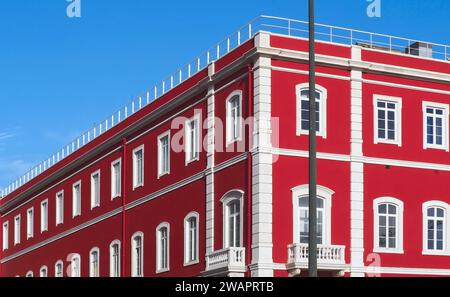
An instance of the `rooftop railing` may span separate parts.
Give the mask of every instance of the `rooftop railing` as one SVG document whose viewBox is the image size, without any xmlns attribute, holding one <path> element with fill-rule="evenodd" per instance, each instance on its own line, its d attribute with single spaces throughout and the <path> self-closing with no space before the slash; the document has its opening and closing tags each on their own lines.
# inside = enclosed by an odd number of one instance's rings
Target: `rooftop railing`
<svg viewBox="0 0 450 297">
<path fill-rule="evenodd" d="M 301 38 L 308 38 L 308 22 L 291 19 L 269 16 L 259 16 L 240 28 L 235 32 L 188 63 L 142 94 L 134 98 L 125 106 L 106 119 L 85 132 L 48 158 L 30 170 L 0 191 L 0 197 L 2 198 L 16 190 L 58 163 L 133 114 L 168 92 L 205 68 L 212 62 L 217 60 L 252 38 L 257 33 L 261 31 Z M 450 47 L 442 44 L 426 42 L 386 35 L 320 24 L 316 24 L 316 40 L 346 45 L 355 45 L 410 55 L 419 55 L 438 60 L 450 61 Z"/>
</svg>

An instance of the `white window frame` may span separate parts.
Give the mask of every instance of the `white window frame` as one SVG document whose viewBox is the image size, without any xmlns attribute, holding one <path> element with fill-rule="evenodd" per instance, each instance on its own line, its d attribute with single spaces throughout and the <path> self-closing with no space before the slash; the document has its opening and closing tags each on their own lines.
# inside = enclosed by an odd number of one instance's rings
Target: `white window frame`
<svg viewBox="0 0 450 297">
<path fill-rule="evenodd" d="M 331 224 L 332 212 L 332 198 L 335 192 L 328 188 L 317 184 L 317 197 L 324 200 L 324 211 L 323 218 L 324 216 L 323 227 L 323 245 L 331 245 L 331 234 L 332 228 Z M 299 198 L 309 196 L 309 186 L 306 184 L 297 186 L 291 189 L 292 194 L 293 216 L 293 233 L 292 235 L 293 243 L 300 243 L 299 239 L 300 229 L 299 223 L 300 215 L 298 210 L 299 208 Z"/>
<path fill-rule="evenodd" d="M 110 273 L 110 277 L 121 277 L 121 268 L 122 270 L 121 264 L 122 266 L 121 259 L 121 244 L 120 240 L 119 240 L 115 239 L 117 240 L 112 241 L 109 247 Z M 115 268 L 113 254 L 113 246 L 117 244 L 118 246 L 118 259 L 117 257 L 118 264 L 118 268 L 117 275 L 115 275 Z"/>
<path fill-rule="evenodd" d="M 101 201 L 101 170 L 98 170 L 94 172 L 91 174 L 90 182 L 91 180 L 91 210 L 95 208 L 100 207 Z M 94 177 L 97 176 L 98 176 L 98 202 L 97 200 L 95 188 Z"/>
<path fill-rule="evenodd" d="M 373 236 L 374 243 L 374 247 L 373 251 L 376 253 L 385 253 L 402 254 L 404 253 L 403 246 L 403 225 L 404 207 L 404 203 L 399 199 L 391 197 L 381 197 L 373 200 L 373 207 L 374 219 L 373 230 L 374 238 Z M 380 204 L 392 204 L 397 207 L 396 226 L 396 248 L 380 247 L 379 244 L 379 211 L 378 209 Z"/>
<path fill-rule="evenodd" d="M 133 234 L 131 238 L 131 265 L 132 277 L 143 277 L 144 275 L 144 236 L 143 232 L 139 231 Z M 137 272 L 137 256 L 135 242 L 135 238 L 136 238 L 140 236 L 141 240 L 140 261 L 141 273 L 140 276 Z"/>
<path fill-rule="evenodd" d="M 184 266 L 187 266 L 199 263 L 199 214 L 196 212 L 191 212 L 185 217 L 184 222 Z M 189 259 L 189 255 L 191 250 L 191 248 L 189 245 L 189 237 L 190 239 L 189 232 L 189 221 L 191 218 L 195 218 L 196 222 L 196 226 L 195 243 L 196 249 L 195 254 L 195 258 L 192 260 Z"/>
<path fill-rule="evenodd" d="M 64 277 L 64 264 L 62 260 L 58 260 L 55 264 L 55 268 L 54 266 L 55 272 L 55 277 L 59 277 Z M 59 276 L 58 273 L 58 265 L 61 265 L 61 275 Z"/>
<path fill-rule="evenodd" d="M 374 144 L 382 143 L 387 144 L 391 144 L 398 145 L 400 148 L 402 145 L 402 97 L 397 97 L 381 95 L 374 95 L 373 99 L 374 121 L 373 120 L 374 126 Z M 386 139 L 379 138 L 378 131 L 379 126 L 378 125 L 378 113 L 379 109 L 378 104 L 379 101 L 381 101 L 395 104 L 395 139 L 393 140 L 387 139 L 388 135 L 388 129 L 386 126 Z"/>
<path fill-rule="evenodd" d="M 33 277 L 33 272 L 32 271 L 28 271 L 26 274 L 26 277 Z"/>
<path fill-rule="evenodd" d="M 157 140 L 158 156 L 158 179 L 165 175 L 171 174 L 170 173 L 170 164 L 171 144 L 171 135 L 170 130 L 169 130 L 158 136 Z M 167 170 L 163 170 L 164 160 L 164 155 L 163 153 L 161 140 L 166 137 L 168 138 L 168 158 L 167 160 L 168 166 Z"/>
<path fill-rule="evenodd" d="M 82 187 L 81 180 L 73 184 L 72 189 L 72 217 L 74 218 L 78 216 L 81 216 L 82 200 Z M 75 192 L 75 190 L 78 185 L 79 189 L 79 197 L 76 197 Z M 79 209 L 78 210 L 78 205 L 79 205 Z"/>
<path fill-rule="evenodd" d="M 89 276 L 92 277 L 100 277 L 100 249 L 97 247 L 95 247 L 91 249 L 89 253 Z M 95 275 L 94 270 L 93 253 L 96 252 L 97 254 L 97 275 Z"/>
<path fill-rule="evenodd" d="M 227 146 L 235 142 L 238 142 L 242 140 L 243 130 L 242 102 L 242 94 L 243 94 L 242 90 L 235 90 L 227 97 L 226 102 L 226 142 Z M 231 107 L 231 100 L 238 96 L 238 111 L 239 117 L 237 118 L 237 122 L 232 122 L 233 119 Z M 237 137 L 234 137 L 233 134 L 236 125 L 238 126 L 237 129 L 238 133 Z"/>
<path fill-rule="evenodd" d="M 41 202 L 40 213 L 40 221 L 41 233 L 48 231 L 48 222 L 49 210 L 49 206 L 48 199 L 45 199 L 45 200 Z M 44 205 L 46 205 L 45 210 L 46 208 L 46 216 L 43 216 Z"/>
<path fill-rule="evenodd" d="M 7 221 L 3 223 L 2 234 L 3 232 L 3 237 L 2 250 L 4 251 L 8 249 L 9 247 L 9 221 Z"/>
<path fill-rule="evenodd" d="M 81 256 L 78 254 L 73 254 L 70 259 L 70 277 L 81 277 Z M 75 269 L 76 267 L 76 265 L 74 265 L 76 259 L 78 259 L 78 276 Z"/>
<path fill-rule="evenodd" d="M 20 214 L 14 217 L 14 246 L 15 246 L 21 243 L 21 216 Z"/>
<path fill-rule="evenodd" d="M 430 149 L 437 149 L 444 150 L 447 152 L 449 152 L 449 123 L 449 104 L 438 103 L 434 102 L 424 101 L 422 102 L 423 118 L 423 150 Z M 426 108 L 444 109 L 443 116 L 443 135 L 442 133 L 443 140 L 443 144 L 441 145 L 432 144 L 428 144 L 427 139 L 427 115 Z"/>
<path fill-rule="evenodd" d="M 56 226 L 60 225 L 64 223 L 64 191 L 62 190 L 56 194 L 55 201 L 56 199 L 56 216 L 55 220 L 56 222 Z M 61 197 L 61 200 L 59 200 L 59 197 Z"/>
<path fill-rule="evenodd" d="M 449 218 L 450 212 L 450 204 L 446 203 L 442 201 L 433 200 L 423 203 L 422 208 L 422 213 L 423 236 L 422 238 L 423 246 L 422 255 L 441 255 L 450 256 L 450 222 Z M 444 210 L 444 228 L 443 237 L 444 235 L 443 241 L 444 247 L 442 251 L 434 250 L 428 250 L 428 239 L 427 228 L 428 224 L 427 219 L 428 219 L 427 212 L 428 208 L 432 207 L 443 208 Z"/>
<path fill-rule="evenodd" d="M 32 208 L 27 209 L 27 240 L 33 238 L 34 236 L 34 207 L 30 207 Z"/>
<path fill-rule="evenodd" d="M 120 197 L 122 192 L 122 174 L 123 176 L 122 169 L 122 159 L 120 158 L 111 163 L 111 200 L 113 200 L 116 198 Z M 115 186 L 115 179 L 116 175 L 114 171 L 114 166 L 116 165 L 119 164 L 120 171 L 119 172 L 119 181 L 120 189 L 116 189 Z"/>
<path fill-rule="evenodd" d="M 48 277 L 48 267 L 46 266 L 42 266 L 39 271 L 39 276 L 42 277 Z"/>
<path fill-rule="evenodd" d="M 135 148 L 132 152 L 132 160 L 133 173 L 132 171 L 133 177 L 133 190 L 144 186 L 144 171 L 145 173 L 144 164 L 145 164 L 144 159 L 144 145 L 140 145 L 139 147 Z M 142 154 L 142 161 L 141 159 L 142 165 L 141 180 L 139 183 L 138 179 L 139 171 L 138 173 L 137 160 L 136 154 L 139 152 L 143 153 Z"/>
<path fill-rule="evenodd" d="M 240 243 L 239 247 L 244 247 L 243 238 L 243 203 L 244 191 L 237 189 L 233 189 L 222 196 L 221 201 L 223 208 L 223 248 L 230 248 L 229 229 L 229 219 L 228 221 L 229 213 L 229 204 L 237 199 L 239 202 L 240 210 L 240 218 L 239 223 L 240 227 L 239 234 L 239 239 Z"/>
<path fill-rule="evenodd" d="M 200 157 L 201 142 L 202 136 L 202 130 L 200 114 L 198 113 L 191 118 L 185 121 L 185 139 L 184 143 L 185 149 L 185 164 L 186 166 L 191 163 L 197 161 L 199 161 Z M 198 152 L 196 157 L 191 159 L 191 155 L 190 157 L 191 152 L 190 148 L 192 141 L 190 134 L 191 129 L 190 127 L 190 123 L 194 121 L 198 122 L 197 123 L 197 137 L 196 146 L 197 152 Z"/>
<path fill-rule="evenodd" d="M 316 136 L 325 139 L 327 138 L 327 101 L 328 93 L 327 89 L 320 85 L 316 84 L 316 91 L 321 94 L 320 101 L 320 108 L 319 131 L 316 132 Z M 302 124 L 301 107 L 301 91 L 305 90 L 309 90 L 309 83 L 303 83 L 296 86 L 296 136 L 305 135 L 309 135 L 309 130 L 303 130 L 301 124 Z"/>
<path fill-rule="evenodd" d="M 157 274 L 169 271 L 170 269 L 170 224 L 167 222 L 162 222 L 157 226 L 156 231 L 156 272 Z M 161 246 L 161 229 L 163 228 L 167 228 L 167 254 L 166 252 L 167 258 L 167 267 L 164 268 L 160 266 L 161 254 L 162 253 Z"/>
</svg>

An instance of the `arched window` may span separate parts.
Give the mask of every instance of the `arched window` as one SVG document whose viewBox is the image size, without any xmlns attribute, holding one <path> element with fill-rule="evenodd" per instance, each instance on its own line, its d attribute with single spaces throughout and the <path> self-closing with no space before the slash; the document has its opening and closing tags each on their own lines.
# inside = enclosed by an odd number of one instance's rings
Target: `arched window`
<svg viewBox="0 0 450 297">
<path fill-rule="evenodd" d="M 170 226 L 168 222 L 164 222 L 157 226 L 156 230 L 157 252 L 156 259 L 157 267 L 157 273 L 165 272 L 169 270 L 169 250 Z"/>
<path fill-rule="evenodd" d="M 243 192 L 239 190 L 232 190 L 223 196 L 221 200 L 223 204 L 224 231 L 223 238 L 225 248 L 232 247 L 241 247 L 242 245 L 243 234 L 242 229 L 242 209 L 243 205 L 242 204 Z"/>
<path fill-rule="evenodd" d="M 120 241 L 118 240 L 114 240 L 110 245 L 110 277 L 120 277 L 121 275 L 120 251 Z"/>
<path fill-rule="evenodd" d="M 198 257 L 198 241 L 199 241 L 198 237 L 199 225 L 198 227 L 199 221 L 199 214 L 196 212 L 191 212 L 185 217 L 184 224 L 184 247 L 185 245 L 184 252 L 185 264 L 189 264 L 198 263 L 199 258 Z"/>
<path fill-rule="evenodd" d="M 47 266 L 42 266 L 40 269 L 40 277 L 48 277 L 48 270 Z"/>
<path fill-rule="evenodd" d="M 58 260 L 55 265 L 55 277 L 63 277 L 63 262 L 60 260 Z"/>
<path fill-rule="evenodd" d="M 297 103 L 297 135 L 309 135 L 309 84 L 307 83 L 296 85 Z M 316 90 L 315 94 L 316 100 L 316 128 L 317 136 L 322 136 L 320 137 L 326 138 L 326 123 L 327 115 L 326 110 L 327 94 L 327 90 L 319 85 L 316 85 Z"/>
<path fill-rule="evenodd" d="M 71 273 L 71 277 L 81 277 L 81 258 L 79 254 L 73 254 L 71 258 L 71 265 L 70 269 Z"/>
<path fill-rule="evenodd" d="M 294 231 L 293 238 L 294 243 L 308 244 L 309 232 L 309 189 L 308 185 L 302 185 L 292 189 L 293 197 L 293 233 Z M 318 185 L 317 190 L 317 243 L 323 245 L 331 245 L 331 211 L 333 191 L 325 187 Z"/>
<path fill-rule="evenodd" d="M 239 141 L 242 137 L 242 91 L 238 90 L 231 93 L 226 101 L 226 136 L 227 144 L 234 143 L 232 142 Z"/>
<path fill-rule="evenodd" d="M 90 262 L 89 269 L 89 273 L 90 277 L 98 277 L 100 276 L 99 267 L 100 256 L 100 252 L 98 247 L 95 247 L 91 249 L 90 253 L 90 257 L 89 262 Z"/>
<path fill-rule="evenodd" d="M 132 270 L 132 276 L 135 277 L 142 277 L 143 275 L 143 233 L 141 232 L 136 232 L 132 237 L 132 258 L 131 262 Z"/>
<path fill-rule="evenodd" d="M 450 210 L 450 205 L 444 202 L 438 201 L 430 201 L 423 204 L 423 254 L 449 254 L 449 229 L 448 214 Z"/>
<path fill-rule="evenodd" d="M 373 204 L 374 214 L 374 252 L 403 253 L 403 202 L 399 199 L 388 197 L 382 197 L 374 200 Z"/>
<path fill-rule="evenodd" d="M 28 271 L 26 274 L 26 277 L 33 277 L 33 272 L 32 271 Z"/>
</svg>

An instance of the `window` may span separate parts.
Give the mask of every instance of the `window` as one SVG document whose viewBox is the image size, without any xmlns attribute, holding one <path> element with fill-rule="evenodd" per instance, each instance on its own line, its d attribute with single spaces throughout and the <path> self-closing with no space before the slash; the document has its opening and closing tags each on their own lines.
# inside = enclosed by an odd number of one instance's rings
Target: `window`
<svg viewBox="0 0 450 297">
<path fill-rule="evenodd" d="M 448 123 L 449 113 L 449 105 L 429 102 L 423 102 L 423 112 L 424 144 L 424 149 L 430 148 L 439 149 L 443 149 L 449 152 L 449 127 Z"/>
<path fill-rule="evenodd" d="M 80 277 L 81 275 L 81 258 L 79 254 L 76 254 L 71 257 L 70 272 L 71 270 L 71 277 Z"/>
<path fill-rule="evenodd" d="M 111 191 L 112 199 L 113 199 L 120 196 L 121 194 L 121 159 L 114 161 L 111 166 Z"/>
<path fill-rule="evenodd" d="M 30 271 L 26 273 L 26 277 L 33 277 L 33 273 L 34 272 Z"/>
<path fill-rule="evenodd" d="M 309 84 L 305 83 L 296 86 L 297 102 L 297 135 L 309 135 Z M 327 90 L 319 85 L 316 85 L 316 90 L 315 94 L 316 100 L 316 130 L 317 136 L 322 136 L 320 137 L 326 138 L 326 121 L 327 119 L 326 112 Z"/>
<path fill-rule="evenodd" d="M 46 200 L 41 203 L 41 233 L 45 231 L 48 231 L 48 200 Z"/>
<path fill-rule="evenodd" d="M 189 264 L 198 263 L 198 240 L 199 242 L 198 235 L 198 229 L 199 231 L 198 224 L 199 220 L 198 219 L 199 215 L 195 211 L 186 217 L 184 222 L 185 236 L 184 243 L 185 241 L 185 264 Z"/>
<path fill-rule="evenodd" d="M 63 262 L 60 260 L 56 262 L 55 267 L 55 277 L 63 277 Z"/>
<path fill-rule="evenodd" d="M 385 197 L 375 199 L 373 203 L 374 211 L 374 252 L 399 253 L 403 253 L 403 202 L 395 198 Z"/>
<path fill-rule="evenodd" d="M 198 114 L 188 121 L 187 119 L 185 126 L 186 131 L 185 140 L 186 164 L 187 164 L 196 160 L 199 160 L 200 140 L 200 135 L 199 137 L 200 130 L 199 128 L 200 118 Z"/>
<path fill-rule="evenodd" d="M 161 223 L 157 228 L 157 233 L 156 231 L 157 237 L 156 239 L 157 243 L 157 257 L 156 261 L 157 265 L 157 273 L 164 272 L 169 270 L 169 227 L 170 227 L 168 223 Z"/>
<path fill-rule="evenodd" d="M 396 144 L 401 147 L 401 126 L 402 128 L 401 121 L 402 98 L 374 95 L 374 144 L 381 143 Z"/>
<path fill-rule="evenodd" d="M 243 192 L 239 190 L 233 190 L 224 195 L 224 196 L 221 200 L 223 204 L 224 232 L 224 245 L 226 248 L 231 247 L 242 247 L 242 204 Z"/>
<path fill-rule="evenodd" d="M 20 244 L 21 226 L 21 216 L 19 215 L 15 217 L 14 222 L 15 222 L 14 227 L 14 243 L 15 245 Z"/>
<path fill-rule="evenodd" d="M 6 221 L 3 225 L 3 230 L 2 228 L 3 234 L 2 239 L 3 237 L 3 250 L 7 250 L 9 245 L 9 223 L 7 222 Z"/>
<path fill-rule="evenodd" d="M 100 206 L 100 171 L 97 171 L 91 175 L 91 209 L 95 208 Z"/>
<path fill-rule="evenodd" d="M 242 135 L 242 105 L 241 107 L 242 99 L 242 91 L 236 91 L 231 93 L 226 102 L 226 126 L 227 132 L 226 136 L 227 144 L 229 144 L 240 140 Z"/>
<path fill-rule="evenodd" d="M 29 239 L 33 237 L 34 235 L 34 208 L 31 208 L 27 210 L 27 239 Z"/>
<path fill-rule="evenodd" d="M 73 185 L 73 192 L 72 203 L 73 201 L 72 208 L 72 213 L 73 217 L 80 216 L 81 214 L 81 182 L 79 181 Z"/>
<path fill-rule="evenodd" d="M 308 244 L 309 230 L 309 189 L 308 185 L 302 185 L 292 189 L 293 197 L 293 217 L 294 221 L 293 224 L 293 243 Z M 319 185 L 317 187 L 317 195 L 316 199 L 317 207 L 317 244 L 330 245 L 331 243 L 331 214 L 332 196 L 335 192 L 330 189 Z"/>
<path fill-rule="evenodd" d="M 423 254 L 432 255 L 450 255 L 450 251 L 449 247 L 450 243 L 450 225 L 448 219 L 448 214 L 450 211 L 450 205 L 444 202 L 438 201 L 428 201 L 423 204 Z"/>
<path fill-rule="evenodd" d="M 132 277 L 142 277 L 143 275 L 143 234 L 142 232 L 138 232 L 133 235 L 132 240 Z"/>
<path fill-rule="evenodd" d="M 110 277 L 120 277 L 121 273 L 120 268 L 121 270 L 120 261 L 120 241 L 116 240 L 111 243 L 110 248 Z"/>
<path fill-rule="evenodd" d="M 166 174 L 170 174 L 170 131 L 167 131 L 167 132 L 163 134 L 158 137 L 158 177 L 160 177 Z"/>
<path fill-rule="evenodd" d="M 144 180 L 144 167 L 143 162 L 144 148 L 145 147 L 141 146 L 140 147 L 134 150 L 133 153 L 133 189 L 143 186 Z"/>
<path fill-rule="evenodd" d="M 96 246 L 95 248 L 91 249 L 90 254 L 90 260 L 89 258 L 90 264 L 89 273 L 90 277 L 99 277 L 99 250 Z"/>
<path fill-rule="evenodd" d="M 56 224 L 57 226 L 64 223 L 64 191 L 62 191 L 56 194 Z"/>
<path fill-rule="evenodd" d="M 40 272 L 40 277 L 48 277 L 48 268 L 46 266 L 42 266 L 44 267 L 41 267 Z"/>
</svg>

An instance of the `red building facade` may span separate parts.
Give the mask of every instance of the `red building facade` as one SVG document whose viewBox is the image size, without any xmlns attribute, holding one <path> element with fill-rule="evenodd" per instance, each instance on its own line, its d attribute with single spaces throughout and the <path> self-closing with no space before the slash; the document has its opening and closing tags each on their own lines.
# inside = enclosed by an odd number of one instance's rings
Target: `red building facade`
<svg viewBox="0 0 450 297">
<path fill-rule="evenodd" d="M 179 83 L 174 87 L 173 78 L 163 86 L 158 99 L 143 105 L 146 98 L 139 98 L 139 105 L 112 119 L 81 146 L 74 144 L 30 179 L 20 180 L 1 200 L 1 276 L 303 276 L 307 269 L 308 121 L 307 112 L 308 64 L 307 40 L 294 34 L 286 25 L 286 32 L 251 27 L 247 39 L 238 32 L 236 45 L 225 44 L 226 54 L 222 55 L 218 46 L 215 59 L 208 57 L 207 66 L 202 68 L 198 59 L 197 72 L 183 79 L 180 71 Z M 317 41 L 318 162 L 319 274 L 326 276 L 450 276 L 450 164 L 449 141 L 450 71 L 449 51 L 445 51 L 444 59 L 435 56 L 436 48 L 420 42 L 408 45 L 402 53 L 394 47 L 350 39 L 346 44 L 332 39 Z"/>
</svg>

